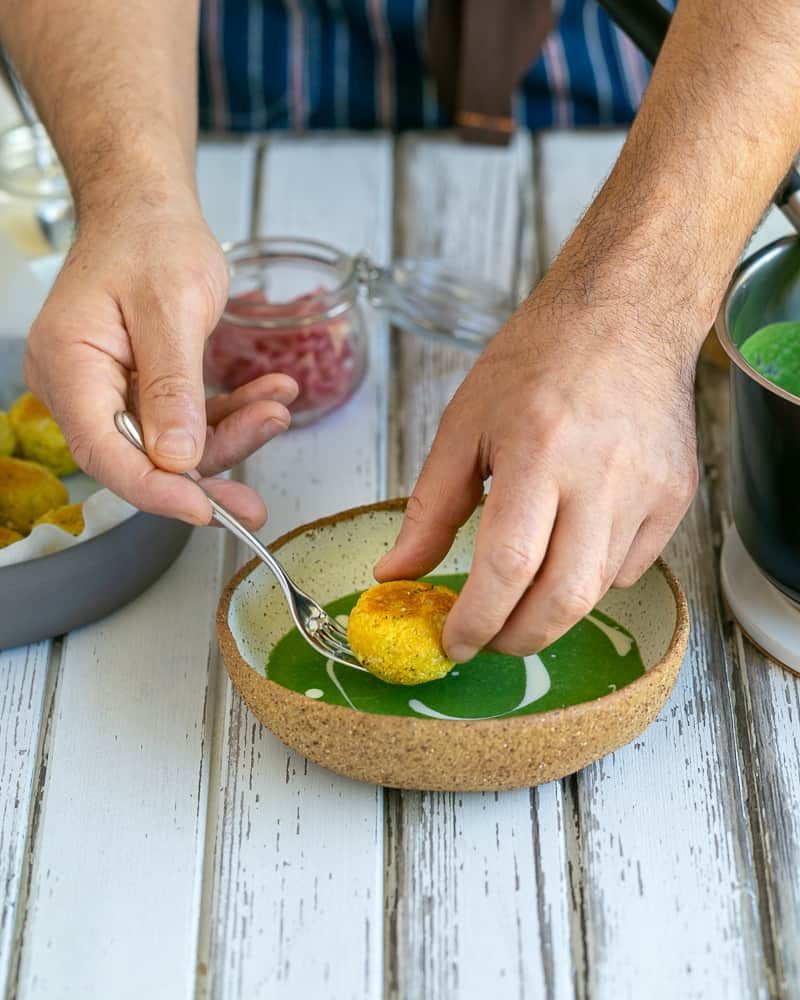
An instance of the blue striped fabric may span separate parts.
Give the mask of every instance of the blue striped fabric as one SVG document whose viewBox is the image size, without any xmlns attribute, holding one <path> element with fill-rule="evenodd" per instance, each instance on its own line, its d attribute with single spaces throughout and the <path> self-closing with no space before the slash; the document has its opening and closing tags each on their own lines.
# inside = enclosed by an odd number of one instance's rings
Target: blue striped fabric
<svg viewBox="0 0 800 1000">
<path fill-rule="evenodd" d="M 449 125 L 437 103 L 435 84 L 426 69 L 425 30 L 428 0 L 203 0 L 199 55 L 199 109 L 201 129 L 215 131 L 309 130 L 318 129 L 414 129 Z M 632 120 L 649 78 L 649 65 L 628 39 L 612 25 L 595 0 L 564 0 L 560 21 L 545 44 L 541 57 L 527 74 L 515 104 L 516 119 L 530 128 L 625 124 Z"/>
</svg>

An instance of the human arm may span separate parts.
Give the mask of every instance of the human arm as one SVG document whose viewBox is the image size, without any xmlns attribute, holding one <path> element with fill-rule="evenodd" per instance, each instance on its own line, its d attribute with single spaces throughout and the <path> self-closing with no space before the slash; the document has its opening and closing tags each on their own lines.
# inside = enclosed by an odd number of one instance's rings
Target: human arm
<svg viewBox="0 0 800 1000">
<path fill-rule="evenodd" d="M 800 25 L 798 5 L 778 0 L 750 7 L 731 0 L 681 0 L 643 105 L 613 172 L 546 277 L 487 349 L 450 404 L 414 494 L 396 548 L 375 571 L 380 579 L 420 575 L 435 566 L 481 497 L 486 476 L 494 477 L 482 517 L 470 578 L 447 623 L 443 641 L 455 659 L 463 660 L 487 642 L 507 652 L 528 653 L 554 640 L 595 604 L 609 586 L 632 584 L 660 552 L 689 504 L 696 482 L 692 379 L 697 354 L 743 246 L 800 145 L 800 63 L 792 46 Z"/>
<path fill-rule="evenodd" d="M 279 377 L 264 380 L 206 412 L 202 376 L 202 347 L 222 311 L 228 290 L 224 255 L 203 220 L 195 187 L 197 0 L 135 0 L 122 4 L 83 0 L 78 4 L 0 0 L 0 34 L 50 133 L 70 181 L 78 217 L 77 240 L 30 335 L 25 377 L 58 418 L 77 459 L 84 469 L 141 508 L 204 523 L 211 513 L 205 497 L 185 480 L 164 473 L 196 468 L 209 475 L 236 461 L 289 424 L 286 407 L 296 392 L 292 381 Z M 150 460 L 134 451 L 114 430 L 113 412 L 138 403 Z M 226 501 L 254 525 L 264 520 L 262 503 L 241 484 L 225 485 Z"/>
</svg>

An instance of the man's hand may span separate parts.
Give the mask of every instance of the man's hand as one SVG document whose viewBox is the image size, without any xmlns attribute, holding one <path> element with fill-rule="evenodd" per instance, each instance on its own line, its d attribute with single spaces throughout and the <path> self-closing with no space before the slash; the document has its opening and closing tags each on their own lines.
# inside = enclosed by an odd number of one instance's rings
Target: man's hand
<svg viewBox="0 0 800 1000">
<path fill-rule="evenodd" d="M 610 177 L 536 292 L 492 343 L 449 406 L 409 508 L 396 548 L 375 570 L 380 579 L 417 576 L 433 568 L 480 499 L 484 477 L 494 475 L 481 520 L 472 573 L 444 628 L 444 646 L 455 660 L 465 660 L 485 643 L 513 653 L 529 653 L 554 640 L 591 608 L 608 586 L 631 584 L 654 559 L 686 510 L 696 482 L 692 385 L 695 359 L 744 244 L 800 146 L 800 67 L 792 41 L 800 28 L 800 6 L 790 0 L 766 0 L 755 7 L 732 0 L 681 0 L 640 111 Z"/>
<path fill-rule="evenodd" d="M 496 337 L 448 406 L 429 457 L 414 491 L 396 547 L 377 567 L 378 579 L 415 578 L 433 569 L 450 548 L 456 530 L 471 515 L 482 496 L 485 478 L 493 477 L 481 518 L 471 573 L 446 625 L 443 642 L 451 658 L 463 662 L 484 646 L 524 656 L 554 641 L 592 608 L 611 585 L 630 586 L 652 564 L 682 517 L 696 488 L 692 358 L 668 359 L 655 343 L 653 332 L 622 323 L 628 340 L 610 330 L 602 313 L 568 309 L 537 294 Z"/>
<path fill-rule="evenodd" d="M 220 316 L 227 296 L 227 271 L 223 254 L 190 198 L 183 207 L 177 194 L 172 206 L 150 210 L 140 203 L 130 209 L 84 219 L 79 236 L 30 334 L 25 379 L 58 419 L 77 462 L 84 470 L 141 509 L 206 524 L 212 515 L 207 499 L 185 479 L 168 473 L 196 469 L 208 477 L 230 467 L 290 425 L 287 407 L 298 391 L 292 379 L 281 375 L 265 376 L 227 396 L 205 401 L 202 371 L 203 344 Z M 221 481 L 212 484 L 215 495 L 252 526 L 259 527 L 266 517 L 262 501 L 243 484 Z M 148 458 L 135 450 L 117 431 L 112 420 L 117 409 L 136 409 L 141 417 Z"/>
<path fill-rule="evenodd" d="M 0 33 L 54 143 L 70 182 L 78 219 L 78 239 L 32 331 L 25 374 L 30 386 L 54 412 L 81 467 L 142 509 L 177 516 L 198 524 L 210 520 L 208 500 L 187 480 L 169 473 L 197 468 L 207 476 L 233 464 L 288 425 L 287 406 L 297 389 L 285 376 L 269 376 L 205 406 L 201 368 L 203 345 L 224 307 L 228 277 L 222 253 L 202 220 L 194 182 L 199 0 L 131 0 L 123 4 L 86 0 L 77 5 L 54 5 L 46 0 L 29 0 L 23 7 L 12 0 L 0 0 Z M 212 489 L 238 514 L 255 527 L 264 520 L 263 503 L 240 483 L 215 482 Z M 140 409 L 149 461 L 115 431 L 113 413 L 122 407 Z"/>
</svg>

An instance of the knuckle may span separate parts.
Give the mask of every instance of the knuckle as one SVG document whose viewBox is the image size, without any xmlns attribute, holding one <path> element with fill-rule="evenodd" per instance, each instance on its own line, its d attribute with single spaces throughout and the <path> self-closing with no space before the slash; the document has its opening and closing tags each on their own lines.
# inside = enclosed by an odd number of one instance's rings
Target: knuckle
<svg viewBox="0 0 800 1000">
<path fill-rule="evenodd" d="M 405 520 L 413 525 L 417 525 L 423 522 L 425 515 L 425 506 L 418 494 L 414 493 L 408 499 L 405 511 Z"/>
<path fill-rule="evenodd" d="M 508 542 L 501 542 L 491 547 L 488 560 L 492 575 L 505 584 L 516 585 L 522 584 L 527 585 L 532 579 L 538 567 L 538 562 L 532 549 L 524 543 Z"/>
<path fill-rule="evenodd" d="M 141 382 L 140 387 L 143 397 L 151 401 L 175 403 L 176 402 L 187 402 L 193 399 L 194 395 L 189 382 L 186 378 L 178 374 L 170 373 L 159 373 Z"/>
<path fill-rule="evenodd" d="M 522 414 L 522 418 L 530 429 L 527 435 L 533 452 L 539 458 L 546 457 L 559 449 L 559 444 L 564 436 L 567 417 L 564 409 L 546 405 L 533 411 L 529 410 Z"/>
<path fill-rule="evenodd" d="M 681 482 L 681 498 L 684 503 L 688 505 L 694 496 L 699 484 L 699 471 L 697 459 L 694 456 L 685 469 Z"/>
<path fill-rule="evenodd" d="M 204 318 L 213 311 L 212 294 L 207 282 L 194 278 L 183 283 L 175 293 L 172 308 L 180 322 L 190 321 L 199 318 Z"/>
<path fill-rule="evenodd" d="M 178 275 L 158 274 L 145 275 L 135 294 L 139 304 L 138 311 L 141 319 L 156 320 L 170 333 L 200 325 L 209 329 L 217 312 L 217 296 L 209 281 L 193 276 L 187 277 L 185 273 Z"/>
<path fill-rule="evenodd" d="M 630 446 L 627 441 L 619 438 L 614 438 L 603 442 L 597 449 L 597 457 L 604 468 L 608 470 L 612 470 L 629 465 L 630 461 Z"/>
<path fill-rule="evenodd" d="M 53 356 L 59 347 L 54 329 L 40 317 L 32 325 L 28 334 L 23 365 L 23 373 L 27 384 L 34 390 L 38 387 L 32 383 L 38 380 L 48 358 Z"/>
<path fill-rule="evenodd" d="M 74 432 L 65 427 L 64 432 L 69 450 L 78 466 L 83 470 L 89 472 L 97 472 L 96 464 L 97 458 L 96 439 L 92 436 L 84 433 Z"/>
<path fill-rule="evenodd" d="M 581 619 L 593 609 L 596 599 L 596 592 L 594 588 L 576 583 L 569 586 L 556 590 L 551 599 L 552 619 L 557 624 L 570 626 Z"/>
</svg>

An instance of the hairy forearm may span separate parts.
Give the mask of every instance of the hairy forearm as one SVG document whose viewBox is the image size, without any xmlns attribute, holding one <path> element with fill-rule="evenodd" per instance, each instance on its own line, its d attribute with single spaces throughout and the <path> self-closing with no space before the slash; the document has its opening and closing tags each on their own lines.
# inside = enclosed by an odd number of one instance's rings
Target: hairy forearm
<svg viewBox="0 0 800 1000">
<path fill-rule="evenodd" d="M 716 312 L 728 278 L 746 242 L 800 147 L 800 67 L 795 40 L 800 34 L 800 6 L 793 0 L 765 0 L 753 5 L 734 0 L 681 0 L 645 99 L 618 162 L 596 200 L 565 248 L 557 265 L 560 294 L 589 298 L 614 286 L 620 298 L 637 296 L 634 306 L 670 321 L 697 347 Z"/>
<path fill-rule="evenodd" d="M 0 0 L 0 33 L 65 166 L 81 217 L 82 213 L 110 209 L 125 199 L 151 204 L 181 195 L 192 198 L 196 125 L 196 52 L 198 0 L 128 0 L 124 4 L 100 0 L 25 0 Z"/>
</svg>

